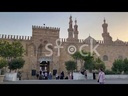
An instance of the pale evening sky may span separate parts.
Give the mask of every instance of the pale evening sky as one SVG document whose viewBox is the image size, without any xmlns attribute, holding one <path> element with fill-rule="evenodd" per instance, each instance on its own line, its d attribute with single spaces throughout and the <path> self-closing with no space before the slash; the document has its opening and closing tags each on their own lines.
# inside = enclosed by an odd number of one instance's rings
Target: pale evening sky
<svg viewBox="0 0 128 96">
<path fill-rule="evenodd" d="M 72 15 L 73 23 L 73 27 L 75 18 L 77 19 L 78 28 L 79 34 L 78 38 L 81 39 L 86 39 L 89 35 L 93 37 L 94 39 L 98 40 L 102 40 L 102 34 L 103 30 L 102 27 L 104 16 L 108 25 L 108 31 L 112 37 L 114 42 L 117 38 L 124 41 L 128 41 L 128 12 L 0 12 L 0 34 L 17 35 L 27 36 L 31 36 L 32 34 L 32 25 L 44 26 L 42 25 L 44 24 L 48 27 L 56 27 L 60 28 L 60 38 L 67 38 L 68 36 L 68 32 L 67 30 L 69 26 L 69 19 L 70 15 Z"/>
</svg>

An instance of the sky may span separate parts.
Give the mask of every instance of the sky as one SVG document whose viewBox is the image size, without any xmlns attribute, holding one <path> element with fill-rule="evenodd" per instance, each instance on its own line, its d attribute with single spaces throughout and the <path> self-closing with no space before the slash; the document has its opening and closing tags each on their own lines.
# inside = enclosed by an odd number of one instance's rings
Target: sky
<svg viewBox="0 0 128 96">
<path fill-rule="evenodd" d="M 68 36 L 68 32 L 67 30 L 69 26 L 69 19 L 70 15 L 72 16 L 73 24 L 74 27 L 74 23 L 75 19 L 77 20 L 78 30 L 79 31 L 78 38 L 81 39 L 86 39 L 89 35 L 95 39 L 98 40 L 103 40 L 102 36 L 103 30 L 102 26 L 104 18 L 106 19 L 106 23 L 108 23 L 108 31 L 110 35 L 113 39 L 113 41 L 117 40 L 117 38 L 123 41 L 128 41 L 128 12 L 0 12 L 0 34 L 15 35 L 28 36 L 32 36 L 32 25 L 43 26 L 44 26 L 45 23 L 45 26 L 50 27 L 56 27 L 60 28 L 60 38 L 67 38 Z"/>
</svg>

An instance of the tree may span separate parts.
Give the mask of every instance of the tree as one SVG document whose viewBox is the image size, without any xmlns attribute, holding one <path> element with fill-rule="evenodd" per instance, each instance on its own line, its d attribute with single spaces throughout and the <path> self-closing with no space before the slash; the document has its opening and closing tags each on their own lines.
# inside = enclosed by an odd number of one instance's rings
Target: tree
<svg viewBox="0 0 128 96">
<path fill-rule="evenodd" d="M 1 70 L 2 68 L 7 66 L 8 63 L 7 63 L 6 59 L 2 58 L 1 60 L 0 58 L 0 76 L 1 74 Z"/>
<path fill-rule="evenodd" d="M 23 46 L 20 41 L 14 41 L 14 43 L 13 41 L 11 45 L 12 45 L 11 53 L 12 51 L 11 57 L 14 58 L 18 57 L 22 57 L 25 51 L 23 47 Z"/>
<path fill-rule="evenodd" d="M 89 70 L 90 72 L 94 69 L 94 65 L 95 61 L 94 60 L 94 56 L 91 56 L 90 52 L 88 52 L 88 54 L 84 59 L 85 63 L 84 64 L 84 68 Z"/>
<path fill-rule="evenodd" d="M 99 70 L 101 67 L 104 71 L 105 69 L 106 68 L 104 63 L 99 57 L 95 59 L 95 61 L 94 68 L 98 70 Z"/>
<path fill-rule="evenodd" d="M 11 46 L 8 41 L 2 40 L 0 42 L 0 57 L 6 58 L 6 59 L 10 57 L 11 53 L 12 54 L 10 50 L 12 49 Z"/>
<path fill-rule="evenodd" d="M 12 60 L 19 57 L 22 57 L 25 51 L 23 47 L 23 46 L 20 41 L 15 40 L 11 43 L 7 42 L 9 41 L 1 40 L 0 43 L 0 56 L 4 58 L 6 58 L 7 62 L 8 60 L 8 65 L 11 73 L 12 68 L 11 70 L 12 66 L 11 68 L 12 65 L 10 65 Z"/>
<path fill-rule="evenodd" d="M 73 71 L 77 68 L 76 63 L 76 62 L 69 60 L 70 61 L 66 61 L 65 64 L 67 71 Z"/>
<path fill-rule="evenodd" d="M 122 59 L 118 59 L 113 62 L 112 71 L 119 72 L 121 73 L 124 69 L 124 63 Z"/>
<path fill-rule="evenodd" d="M 89 60 L 84 63 L 84 68 L 89 70 L 91 72 L 95 67 L 94 68 L 95 64 L 94 66 L 95 62 L 93 60 Z"/>
<path fill-rule="evenodd" d="M 124 63 L 123 70 L 124 68 L 124 73 L 127 73 L 128 71 L 128 59 L 126 57 L 123 61 Z"/>
<path fill-rule="evenodd" d="M 80 51 L 76 51 L 73 55 L 71 55 L 76 62 L 77 65 L 77 61 L 79 60 L 81 64 L 81 69 L 82 69 L 84 63 L 84 58 L 86 57 L 84 55 L 88 55 L 88 53 L 83 51 L 83 50 L 81 52 Z M 82 54 L 81 53 L 82 52 Z M 84 54 L 84 55 L 83 55 Z"/>
<path fill-rule="evenodd" d="M 10 63 L 9 69 L 16 70 L 16 69 L 20 69 L 24 66 L 25 60 L 21 58 L 14 58 Z"/>
</svg>

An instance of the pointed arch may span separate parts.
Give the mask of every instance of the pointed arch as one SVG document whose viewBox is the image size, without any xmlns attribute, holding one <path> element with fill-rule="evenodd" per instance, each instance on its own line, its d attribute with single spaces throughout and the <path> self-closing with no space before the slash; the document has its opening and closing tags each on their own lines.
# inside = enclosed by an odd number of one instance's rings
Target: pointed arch
<svg viewBox="0 0 128 96">
<path fill-rule="evenodd" d="M 108 56 L 106 55 L 103 56 L 103 61 L 108 61 Z"/>
<path fill-rule="evenodd" d="M 41 57 L 43 50 L 43 44 L 40 44 L 38 47 L 38 53 Z"/>
<path fill-rule="evenodd" d="M 34 51 L 33 49 L 34 55 L 35 57 L 36 55 L 36 47 L 34 43 L 31 43 L 27 45 L 27 48 L 31 47 L 29 46 L 33 47 Z"/>
</svg>

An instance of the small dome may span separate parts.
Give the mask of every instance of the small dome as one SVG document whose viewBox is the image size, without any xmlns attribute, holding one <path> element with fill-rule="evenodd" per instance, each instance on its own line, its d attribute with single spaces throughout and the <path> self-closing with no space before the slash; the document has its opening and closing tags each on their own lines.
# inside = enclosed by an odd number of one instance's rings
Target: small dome
<svg viewBox="0 0 128 96">
<path fill-rule="evenodd" d="M 95 42 L 96 44 L 96 40 L 90 36 L 89 36 L 83 41 L 86 43 L 90 43 L 91 39 L 94 45 Z"/>
<path fill-rule="evenodd" d="M 125 43 L 121 40 L 117 39 L 117 40 L 113 42 L 116 44 L 123 44 Z"/>
</svg>

